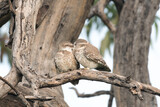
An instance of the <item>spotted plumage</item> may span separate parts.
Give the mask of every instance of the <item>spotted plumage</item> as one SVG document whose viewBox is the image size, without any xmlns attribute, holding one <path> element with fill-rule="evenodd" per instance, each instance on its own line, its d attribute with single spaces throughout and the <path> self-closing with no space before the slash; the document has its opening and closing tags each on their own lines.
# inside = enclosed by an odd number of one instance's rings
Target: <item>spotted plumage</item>
<svg viewBox="0 0 160 107">
<path fill-rule="evenodd" d="M 73 49 L 73 44 L 69 42 L 64 42 L 59 45 L 59 49 L 55 56 L 55 64 L 58 71 L 60 73 L 66 72 L 74 70 L 79 69 L 79 64 L 75 58 L 75 56 L 74 56 L 72 51 Z M 79 83 L 78 82 L 77 80 L 75 81 L 70 82 L 75 85 Z"/>
<path fill-rule="evenodd" d="M 107 65 L 105 61 L 104 61 L 97 48 L 86 41 L 87 40 L 82 39 L 78 39 L 75 43 L 74 52 L 74 54 L 79 63 L 82 65 L 86 68 L 101 70 L 108 71 L 108 72 L 111 71 L 109 67 Z"/>
</svg>

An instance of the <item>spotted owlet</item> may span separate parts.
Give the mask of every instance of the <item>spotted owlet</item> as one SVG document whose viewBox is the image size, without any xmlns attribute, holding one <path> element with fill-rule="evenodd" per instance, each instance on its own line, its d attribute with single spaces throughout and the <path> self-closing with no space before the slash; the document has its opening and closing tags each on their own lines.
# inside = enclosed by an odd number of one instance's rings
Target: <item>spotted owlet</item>
<svg viewBox="0 0 160 107">
<path fill-rule="evenodd" d="M 112 71 L 110 69 L 107 65 L 105 61 L 104 61 L 97 48 L 85 40 L 83 39 L 79 39 L 73 44 L 75 45 L 74 50 L 74 54 L 78 62 L 86 68 L 95 69 L 103 71 L 108 71 L 108 72 Z"/>
<path fill-rule="evenodd" d="M 73 52 L 73 47 L 74 47 L 72 43 L 68 42 L 64 42 L 59 45 L 59 49 L 55 56 L 55 64 L 58 71 L 60 73 L 66 72 L 74 70 L 79 69 L 80 65 L 79 67 L 79 64 L 75 58 L 75 55 L 74 57 L 72 50 Z M 75 80 L 75 81 L 70 82 L 74 85 L 78 84 L 79 80 Z"/>
</svg>

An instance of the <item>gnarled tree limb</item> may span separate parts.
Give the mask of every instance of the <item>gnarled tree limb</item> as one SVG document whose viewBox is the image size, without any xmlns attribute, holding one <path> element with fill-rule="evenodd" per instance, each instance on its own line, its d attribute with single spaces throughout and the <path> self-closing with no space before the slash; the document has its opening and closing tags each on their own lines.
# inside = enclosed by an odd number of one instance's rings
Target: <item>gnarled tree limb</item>
<svg viewBox="0 0 160 107">
<path fill-rule="evenodd" d="M 26 100 L 24 96 L 14 87 L 6 80 L 0 76 L 0 79 L 5 83 L 11 87 L 11 89 L 13 89 L 16 93 L 16 94 L 23 102 L 27 107 L 31 107 L 30 103 Z"/>
<path fill-rule="evenodd" d="M 40 86 L 40 88 L 49 87 L 53 87 L 58 86 L 77 79 L 81 79 L 92 80 L 99 81 L 107 83 L 121 87 L 128 88 L 133 95 L 137 95 L 141 101 L 143 98 L 141 92 L 141 91 L 156 95 L 160 96 L 160 91 L 159 89 L 154 87 L 150 85 L 144 84 L 134 80 L 130 79 L 131 80 L 125 79 L 128 77 L 126 77 L 112 73 L 106 72 L 107 71 L 102 71 L 86 70 L 74 70 L 69 72 L 60 74 L 56 76 L 55 76 L 51 79 L 43 81 L 41 81 Z"/>
<path fill-rule="evenodd" d="M 10 83 L 13 87 L 17 85 L 20 80 L 21 80 L 22 76 L 18 73 L 16 68 L 14 67 L 16 66 L 12 66 L 12 67 L 9 74 L 3 78 Z M 1 98 L 7 94 L 11 89 L 11 87 L 7 85 L 7 84 L 2 81 L 0 81 L 0 90 L 1 90 L 0 94 L 0 98 Z"/>
<path fill-rule="evenodd" d="M 91 94 L 83 94 L 82 92 L 82 94 L 78 92 L 78 90 L 76 88 L 72 87 L 69 89 L 73 89 L 76 93 L 77 96 L 83 98 L 93 97 L 101 95 L 106 95 L 104 94 L 110 95 L 110 97 L 108 101 L 108 107 L 112 107 L 113 100 L 114 96 L 113 92 L 113 88 L 112 86 L 110 91 L 107 91 L 103 90 L 95 92 Z"/>
<path fill-rule="evenodd" d="M 16 67 L 29 83 L 31 86 L 32 91 L 34 96 L 46 96 L 49 94 L 44 89 L 38 90 L 39 79 L 43 81 L 42 79 L 47 75 L 52 76 L 57 74 L 55 67 L 54 61 L 54 57 L 57 51 L 59 43 L 65 41 L 69 41 L 73 43 L 78 37 L 83 26 L 86 18 L 89 12 L 93 0 L 79 0 L 81 1 L 71 0 L 68 1 L 64 0 L 35 0 L 29 1 L 17 0 L 15 12 L 15 24 L 16 28 L 15 28 L 13 36 L 14 36 L 12 47 L 13 58 L 13 62 Z M 52 92 L 50 95 L 58 96 L 60 100 L 55 99 L 54 103 L 54 107 L 59 107 L 60 105 L 67 106 L 63 99 L 63 95 L 61 87 L 51 88 Z M 44 16 L 39 14 L 43 14 L 45 13 L 41 12 L 43 7 L 47 10 Z M 52 99 L 51 101 L 45 102 L 49 105 L 53 103 Z M 43 90 L 43 93 L 38 93 Z M 55 100 L 57 103 L 56 105 Z M 36 18 L 39 17 L 41 18 Z"/>
</svg>

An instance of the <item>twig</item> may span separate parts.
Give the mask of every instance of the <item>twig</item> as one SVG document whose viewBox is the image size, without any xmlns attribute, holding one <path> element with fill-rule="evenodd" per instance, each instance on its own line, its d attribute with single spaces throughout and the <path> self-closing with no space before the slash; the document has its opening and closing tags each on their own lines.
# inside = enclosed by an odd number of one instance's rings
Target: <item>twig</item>
<svg viewBox="0 0 160 107">
<path fill-rule="evenodd" d="M 113 94 L 111 95 L 110 96 L 110 97 L 108 101 L 108 107 L 112 107 L 113 99 L 114 98 L 114 94 Z M 113 86 L 111 86 L 111 88 L 110 92 L 113 93 L 114 93 L 113 90 Z"/>
<path fill-rule="evenodd" d="M 100 0 L 92 7 L 88 16 L 88 20 L 89 19 L 96 15 L 101 18 L 101 19 L 106 26 L 108 26 L 109 30 L 113 33 L 117 32 L 116 31 L 116 28 L 115 27 L 110 20 L 109 20 L 104 12 L 104 9 L 107 4 L 108 4 L 109 0 Z"/>
<path fill-rule="evenodd" d="M 107 94 L 107 95 L 111 95 L 114 94 L 109 91 L 105 91 L 103 90 L 95 92 L 91 94 L 82 94 L 84 93 L 80 94 L 76 88 L 72 87 L 69 89 L 73 89 L 76 93 L 78 97 L 80 97 L 84 98 L 97 96 Z"/>
<path fill-rule="evenodd" d="M 17 90 L 6 80 L 2 77 L 0 75 L 0 79 L 5 83 L 11 87 L 16 93 L 18 95 L 19 94 L 18 90 Z"/>
<path fill-rule="evenodd" d="M 54 97 L 52 97 L 40 96 L 35 97 L 37 96 L 26 96 L 24 97 L 28 100 L 33 100 L 44 101 L 48 101 L 54 99 L 56 98 Z"/>
<path fill-rule="evenodd" d="M 0 76 L 0 79 L 9 86 L 12 88 L 10 89 L 13 89 L 16 93 L 17 95 L 23 102 L 27 107 L 31 107 L 30 103 L 26 100 L 24 96 L 14 87 L 6 80 Z"/>
<path fill-rule="evenodd" d="M 77 79 L 83 79 L 90 80 L 99 81 L 107 83 L 121 87 L 128 88 L 132 94 L 137 95 L 142 101 L 142 96 L 141 91 L 156 95 L 160 96 L 160 90 L 150 85 L 144 84 L 134 80 L 130 79 L 130 82 L 126 81 L 126 77 L 112 73 L 111 73 L 104 71 L 85 70 L 76 70 L 72 71 L 60 74 L 56 76 L 51 79 L 43 81 L 41 81 L 40 86 L 40 88 L 49 87 L 53 87 L 58 86 Z"/>
<path fill-rule="evenodd" d="M 9 7 L 11 12 L 15 15 L 16 13 L 15 9 L 13 7 L 11 0 L 7 0 L 9 1 Z"/>
<path fill-rule="evenodd" d="M 13 36 L 14 29 L 15 25 L 14 17 L 12 13 L 11 16 L 9 29 L 9 40 L 6 46 L 10 48 L 11 50 L 12 46 L 12 42 L 14 37 Z"/>
<path fill-rule="evenodd" d="M 116 31 L 116 29 L 111 21 L 109 20 L 104 12 L 100 12 L 102 13 L 97 14 L 101 19 L 105 25 L 107 25 L 109 29 L 112 33 L 115 33 Z"/>
</svg>

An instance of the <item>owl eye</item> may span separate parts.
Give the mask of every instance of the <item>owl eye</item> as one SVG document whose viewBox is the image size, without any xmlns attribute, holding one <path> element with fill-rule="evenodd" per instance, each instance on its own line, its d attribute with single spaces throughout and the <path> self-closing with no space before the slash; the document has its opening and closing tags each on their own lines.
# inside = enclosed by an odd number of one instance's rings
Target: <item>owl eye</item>
<svg viewBox="0 0 160 107">
<path fill-rule="evenodd" d="M 82 44 L 79 46 L 84 47 L 85 47 L 85 44 Z"/>
</svg>

